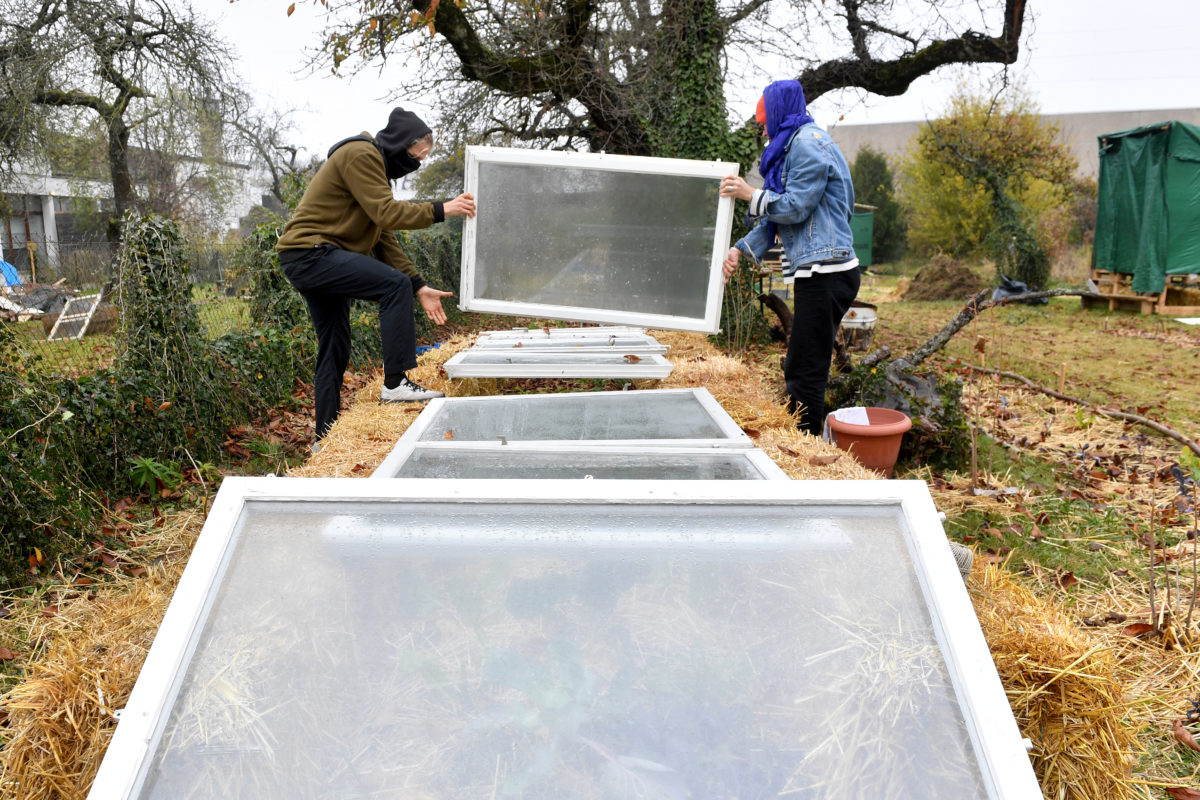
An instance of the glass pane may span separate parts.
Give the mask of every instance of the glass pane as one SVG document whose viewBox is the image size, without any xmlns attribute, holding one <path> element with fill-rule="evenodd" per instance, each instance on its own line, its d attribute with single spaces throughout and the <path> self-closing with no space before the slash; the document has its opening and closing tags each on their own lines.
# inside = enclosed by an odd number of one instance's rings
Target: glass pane
<svg viewBox="0 0 1200 800">
<path fill-rule="evenodd" d="M 638 365 L 644 360 L 647 366 L 661 362 L 650 354 L 634 359 L 620 352 L 599 351 L 594 347 L 583 352 L 575 353 L 565 353 L 561 351 L 535 352 L 525 352 L 521 349 L 480 350 L 470 349 L 461 352 L 457 363 L 463 365 L 488 365 L 521 364 L 538 365 L 561 364 L 589 364 L 598 366 L 613 365 L 627 366 Z"/>
<path fill-rule="evenodd" d="M 267 503 L 251 502 L 238 525 L 236 546 L 139 795 L 148 800 L 203 798 L 581 798 L 911 798 L 958 800 L 986 797 L 961 714 L 937 645 L 895 509 L 729 505 L 725 506 Z"/>
<path fill-rule="evenodd" d="M 601 350 L 621 350 L 627 347 L 632 353 L 636 347 L 638 352 L 646 352 L 646 348 L 653 348 L 660 352 L 666 350 L 665 346 L 659 344 L 651 337 L 610 336 L 608 337 L 563 337 L 516 340 L 512 339 L 482 339 L 472 346 L 477 350 L 554 350 L 563 352 Z"/>
<path fill-rule="evenodd" d="M 704 319 L 719 197 L 719 179 L 624 172 L 557 165 L 528 165 L 481 162 L 477 162 L 481 211 L 475 221 L 475 296 L 482 299 L 616 310 Z M 521 202 L 502 201 L 520 196 Z"/>
<path fill-rule="evenodd" d="M 705 407 L 689 392 L 650 393 L 616 392 L 594 395 L 576 395 L 568 394 L 505 398 L 454 398 L 442 404 L 421 436 L 421 441 L 441 441 L 447 439 L 462 441 L 496 440 L 502 436 L 515 441 L 655 439 L 704 439 L 729 438 Z"/>
<path fill-rule="evenodd" d="M 401 478 L 522 478 L 539 479 L 572 478 L 669 480 L 760 480 L 764 478 L 742 451 L 720 451 L 709 453 L 580 453 L 567 451 L 537 452 L 509 449 L 503 451 L 459 450 L 444 448 L 416 448 L 394 476 Z"/>
</svg>

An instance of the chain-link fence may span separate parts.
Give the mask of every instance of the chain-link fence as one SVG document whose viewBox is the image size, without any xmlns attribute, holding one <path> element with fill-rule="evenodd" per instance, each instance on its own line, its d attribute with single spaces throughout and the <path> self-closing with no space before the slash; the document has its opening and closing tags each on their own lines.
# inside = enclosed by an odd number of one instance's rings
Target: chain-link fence
<svg viewBox="0 0 1200 800">
<path fill-rule="evenodd" d="M 115 287 L 116 259 L 104 241 L 79 242 L 29 241 L 19 248 L 6 248 L 0 271 L 0 323 L 12 328 L 23 351 L 30 355 L 29 367 L 54 374 L 79 375 L 110 364 L 115 355 L 117 329 L 121 322 L 120 300 Z M 206 336 L 212 338 L 249 327 L 249 304 L 242 285 L 232 272 L 232 254 L 238 242 L 193 245 L 191 263 L 193 295 Z"/>
</svg>

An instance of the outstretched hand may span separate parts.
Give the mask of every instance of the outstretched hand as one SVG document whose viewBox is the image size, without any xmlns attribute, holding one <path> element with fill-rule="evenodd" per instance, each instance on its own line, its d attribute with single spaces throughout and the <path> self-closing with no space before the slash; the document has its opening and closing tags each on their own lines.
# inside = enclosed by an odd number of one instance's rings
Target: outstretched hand
<svg viewBox="0 0 1200 800">
<path fill-rule="evenodd" d="M 443 204 L 443 212 L 446 217 L 464 215 L 473 218 L 475 215 L 476 208 L 473 196 L 469 193 L 463 193 L 453 199 Z"/>
<path fill-rule="evenodd" d="M 438 325 L 445 324 L 447 317 L 441 303 L 442 298 L 454 296 L 452 292 L 437 290 L 427 285 L 419 289 L 416 296 L 429 319 Z"/>
</svg>

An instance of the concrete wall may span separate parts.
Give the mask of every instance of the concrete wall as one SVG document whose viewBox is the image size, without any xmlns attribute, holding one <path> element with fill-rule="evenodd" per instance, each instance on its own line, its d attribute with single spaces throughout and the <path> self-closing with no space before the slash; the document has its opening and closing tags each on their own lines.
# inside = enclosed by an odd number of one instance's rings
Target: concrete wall
<svg viewBox="0 0 1200 800">
<path fill-rule="evenodd" d="M 1200 125 L 1200 108 L 1042 115 L 1044 119 L 1059 126 L 1061 138 L 1079 162 L 1078 175 L 1098 178 L 1098 136 L 1105 134 L 1155 123 L 1175 120 Z M 924 121 L 830 126 L 829 131 L 849 161 L 853 161 L 859 149 L 866 145 L 885 155 L 891 163 L 908 148 Z"/>
</svg>

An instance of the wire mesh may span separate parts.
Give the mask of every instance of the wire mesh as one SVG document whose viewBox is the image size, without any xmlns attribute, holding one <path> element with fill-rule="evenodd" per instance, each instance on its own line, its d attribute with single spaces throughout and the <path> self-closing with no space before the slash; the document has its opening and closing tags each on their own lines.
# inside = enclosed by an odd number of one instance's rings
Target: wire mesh
<svg viewBox="0 0 1200 800">
<path fill-rule="evenodd" d="M 81 241 L 63 242 L 42 240 L 23 243 L 22 248 L 6 247 L 2 258 L 7 266 L 0 278 L 0 321 L 12 329 L 27 368 L 51 374 L 79 375 L 111 365 L 117 351 L 122 314 L 119 292 L 114 288 L 115 260 L 107 241 Z M 194 244 L 190 259 L 192 294 L 206 336 L 214 339 L 229 332 L 248 330 L 250 325 L 249 298 L 233 267 L 233 252 L 237 242 Z M 80 321 L 59 329 L 53 341 L 49 337 L 60 314 L 72 299 L 100 295 L 100 300 L 84 329 Z M 70 311 L 81 311 L 81 304 L 76 301 Z"/>
</svg>

